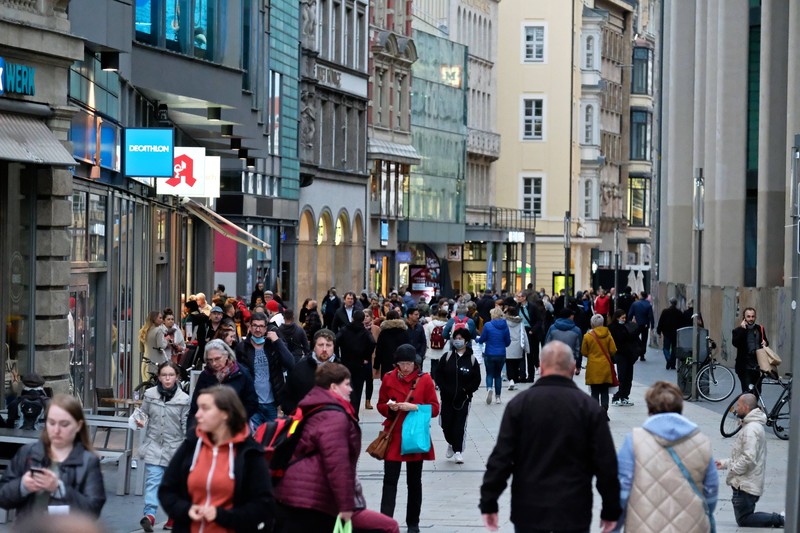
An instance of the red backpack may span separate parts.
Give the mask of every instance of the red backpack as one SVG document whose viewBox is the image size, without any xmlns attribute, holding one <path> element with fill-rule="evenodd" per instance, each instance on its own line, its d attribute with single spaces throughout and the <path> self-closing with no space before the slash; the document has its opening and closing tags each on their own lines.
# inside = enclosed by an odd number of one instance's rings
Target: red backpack
<svg viewBox="0 0 800 533">
<path fill-rule="evenodd" d="M 256 431 L 254 439 L 263 446 L 265 457 L 268 463 L 273 486 L 277 485 L 284 477 L 287 469 L 293 464 L 306 456 L 293 458 L 295 450 L 302 434 L 302 430 L 307 420 L 316 413 L 329 410 L 336 410 L 346 413 L 344 407 L 334 404 L 325 404 L 312 407 L 305 415 L 299 407 L 293 415 L 279 417 L 272 421 L 263 423 Z"/>
<path fill-rule="evenodd" d="M 469 317 L 465 316 L 464 315 L 463 320 L 457 316 L 454 319 L 454 324 L 452 329 L 451 336 L 452 338 L 453 333 L 459 329 L 464 328 L 468 329 L 468 325 Z"/>
<path fill-rule="evenodd" d="M 443 349 L 446 343 L 443 334 L 444 328 L 440 325 L 436 325 L 431 332 L 430 341 L 430 345 L 431 349 Z"/>
</svg>

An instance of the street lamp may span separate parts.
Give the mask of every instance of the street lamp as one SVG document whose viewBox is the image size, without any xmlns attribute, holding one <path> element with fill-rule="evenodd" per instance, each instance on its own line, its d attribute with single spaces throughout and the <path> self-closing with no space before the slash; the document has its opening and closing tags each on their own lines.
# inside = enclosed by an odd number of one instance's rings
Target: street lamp
<svg viewBox="0 0 800 533">
<path fill-rule="evenodd" d="M 697 400 L 697 387 L 696 383 L 697 367 L 694 363 L 699 361 L 700 347 L 700 314 L 701 308 L 702 258 L 702 236 L 704 228 L 704 183 L 703 168 L 698 168 L 695 173 L 694 182 L 693 215 L 693 223 L 695 235 L 694 266 L 694 303 L 693 328 L 692 365 L 691 369 L 692 399 Z"/>
<path fill-rule="evenodd" d="M 565 279 L 564 283 L 565 291 L 565 307 L 568 307 L 570 300 L 571 293 L 570 280 L 571 247 L 571 212 L 566 210 L 564 220 L 564 236 L 565 258 Z"/>
</svg>

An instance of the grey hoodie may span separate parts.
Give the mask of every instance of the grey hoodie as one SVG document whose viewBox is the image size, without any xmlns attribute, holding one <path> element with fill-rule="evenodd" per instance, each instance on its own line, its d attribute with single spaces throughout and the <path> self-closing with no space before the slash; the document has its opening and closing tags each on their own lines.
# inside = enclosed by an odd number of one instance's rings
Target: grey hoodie
<svg viewBox="0 0 800 533">
<path fill-rule="evenodd" d="M 522 326 L 523 319 L 519 317 L 506 316 L 506 321 L 508 326 L 511 339 L 511 343 L 506 349 L 506 359 L 521 359 L 530 351 L 530 347 L 528 345 L 527 336 L 523 327 Z"/>
</svg>

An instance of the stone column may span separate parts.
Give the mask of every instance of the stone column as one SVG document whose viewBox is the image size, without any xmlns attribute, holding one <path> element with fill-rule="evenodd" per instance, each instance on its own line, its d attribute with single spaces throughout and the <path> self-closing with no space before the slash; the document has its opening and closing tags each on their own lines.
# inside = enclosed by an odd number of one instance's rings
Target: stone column
<svg viewBox="0 0 800 533">
<path fill-rule="evenodd" d="M 707 97 L 715 94 L 713 103 L 707 99 L 708 104 L 716 106 L 716 120 L 708 122 L 707 137 L 720 138 L 713 151 L 706 151 L 706 160 L 713 162 L 714 172 L 709 174 L 710 180 L 706 187 L 707 210 L 706 214 L 705 251 L 710 260 L 711 269 L 703 273 L 708 285 L 742 286 L 744 282 L 744 246 L 740 244 L 744 235 L 744 218 L 746 187 L 746 169 L 748 58 L 749 8 L 747 0 L 721 0 L 717 2 L 719 23 L 716 44 L 716 58 L 716 88 L 708 87 Z"/>
<path fill-rule="evenodd" d="M 662 237 L 660 241 L 660 280 L 687 284 L 692 278 L 691 247 L 675 247 L 675 236 L 684 235 L 688 245 L 691 241 L 692 217 L 692 168 L 694 137 L 693 123 L 696 110 L 689 107 L 688 102 L 695 101 L 695 83 L 703 83 L 695 74 L 695 0 L 682 2 L 670 2 L 665 25 L 665 34 L 661 40 L 665 47 L 664 70 L 664 97 L 663 104 L 665 121 L 663 130 L 666 142 L 661 175 L 661 209 L 660 230 Z"/>
<path fill-rule="evenodd" d="M 787 135 L 785 147 L 785 159 L 787 163 L 787 170 L 791 168 L 790 161 L 790 156 L 795 134 L 800 134 L 800 100 L 793 96 L 798 94 L 800 90 L 800 54 L 790 53 L 787 60 L 787 126 Z M 790 1 L 788 19 L 788 50 L 797 51 L 800 47 L 800 4 Z M 785 284 L 788 288 L 791 284 L 789 279 L 792 271 L 792 258 L 790 254 L 786 254 L 784 260 Z M 786 227 L 784 231 L 785 238 L 784 245 L 786 250 L 794 250 L 793 236 L 794 228 Z M 792 206 L 788 198 L 785 204 L 784 224 L 791 223 Z M 792 189 L 792 178 L 787 171 L 786 176 L 786 187 L 787 195 Z"/>
<path fill-rule="evenodd" d="M 697 1 L 696 28 L 701 29 L 696 33 L 695 68 L 696 77 L 694 134 L 696 139 L 692 172 L 693 177 L 697 168 L 703 168 L 705 179 L 705 226 L 703 244 L 703 259 L 702 266 L 703 272 L 708 273 L 704 278 L 706 284 L 713 283 L 711 248 L 709 243 L 714 240 L 715 228 L 713 223 L 712 192 L 715 177 L 714 158 L 717 137 L 716 130 L 717 113 L 716 99 L 718 73 L 717 68 L 718 56 L 719 4 L 721 0 Z M 692 195 L 694 186 L 692 181 Z"/>
<path fill-rule="evenodd" d="M 782 0 L 762 0 L 759 113 L 758 180 L 757 271 L 757 287 L 783 286 L 784 282 L 783 276 L 784 242 L 784 218 L 786 198 L 786 154 L 787 72 L 789 28 L 789 3 Z"/>
</svg>

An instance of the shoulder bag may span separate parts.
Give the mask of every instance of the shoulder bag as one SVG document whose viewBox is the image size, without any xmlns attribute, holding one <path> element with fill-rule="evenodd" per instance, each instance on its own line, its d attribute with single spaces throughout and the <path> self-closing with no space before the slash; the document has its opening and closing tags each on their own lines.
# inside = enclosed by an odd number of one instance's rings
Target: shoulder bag
<svg viewBox="0 0 800 533">
<path fill-rule="evenodd" d="M 398 413 L 387 431 L 380 431 L 378 437 L 370 443 L 366 450 L 368 454 L 378 460 L 384 460 L 391 440 L 393 431 L 400 417 Z M 419 375 L 413 382 L 411 387 L 404 401 L 406 402 L 410 399 L 416 387 L 419 377 Z"/>
<path fill-rule="evenodd" d="M 686 468 L 675 451 L 672 446 L 667 446 L 666 448 L 695 493 L 700 499 L 702 501 L 704 510 L 709 520 L 710 528 L 710 533 L 716 533 L 715 519 L 710 509 L 704 496 L 697 486 Z"/>
</svg>

